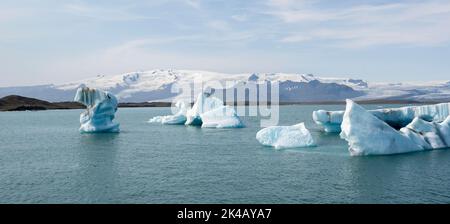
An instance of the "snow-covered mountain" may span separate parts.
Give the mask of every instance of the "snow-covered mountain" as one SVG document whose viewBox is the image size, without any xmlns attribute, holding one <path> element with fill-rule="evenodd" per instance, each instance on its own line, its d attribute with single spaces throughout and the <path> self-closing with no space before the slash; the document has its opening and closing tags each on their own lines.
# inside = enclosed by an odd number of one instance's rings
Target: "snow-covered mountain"
<svg viewBox="0 0 450 224">
<path fill-rule="evenodd" d="M 384 99 L 393 100 L 440 101 L 450 100 L 450 81 L 413 84 L 415 83 L 399 83 L 395 84 L 383 83 L 368 83 L 359 79 L 333 78 L 326 78 L 316 77 L 310 74 L 291 74 L 281 73 L 259 74 L 228 74 L 204 71 L 182 70 L 150 70 L 152 71 L 136 72 L 112 76 L 102 76 L 59 85 L 48 85 L 13 87 L 0 87 L 0 97 L 13 94 L 50 101 L 71 101 L 77 88 L 85 86 L 98 88 L 109 91 L 116 95 L 121 102 L 171 101 L 175 98 L 191 99 L 192 82 L 200 82 L 207 83 L 204 87 L 195 85 L 196 91 L 200 88 L 211 87 L 217 89 L 224 88 L 219 85 L 227 84 L 226 89 L 246 87 L 251 84 L 256 85 L 258 89 L 263 85 L 273 85 L 278 84 L 279 90 L 280 102 L 308 102 L 331 101 L 341 101 L 347 98 L 362 100 Z"/>
</svg>

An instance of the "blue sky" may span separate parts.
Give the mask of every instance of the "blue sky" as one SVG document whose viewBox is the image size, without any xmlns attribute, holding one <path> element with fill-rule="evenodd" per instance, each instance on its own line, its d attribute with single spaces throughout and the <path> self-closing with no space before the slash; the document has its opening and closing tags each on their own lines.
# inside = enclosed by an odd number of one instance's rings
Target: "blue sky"
<svg viewBox="0 0 450 224">
<path fill-rule="evenodd" d="M 139 70 L 160 69 L 194 69 L 233 73 L 252 72 L 282 72 L 311 73 L 320 76 L 351 77 L 374 81 L 401 81 L 450 80 L 450 0 L 413 1 L 351 0 L 347 1 L 295 0 L 208 0 L 101 1 L 82 1 L 30 0 L 16 1 L 0 0 L 0 86 L 26 85 L 67 82 L 103 74 L 112 75 Z"/>
</svg>

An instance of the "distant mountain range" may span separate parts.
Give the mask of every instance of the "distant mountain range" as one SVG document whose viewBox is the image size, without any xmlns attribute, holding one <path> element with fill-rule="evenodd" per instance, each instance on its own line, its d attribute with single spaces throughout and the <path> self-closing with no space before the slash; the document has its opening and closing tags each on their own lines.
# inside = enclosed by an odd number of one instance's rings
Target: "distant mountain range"
<svg viewBox="0 0 450 224">
<path fill-rule="evenodd" d="M 18 95 L 36 98 L 52 102 L 72 101 L 77 88 L 87 86 L 109 91 L 116 95 L 121 102 L 169 102 L 175 99 L 188 99 L 192 101 L 190 87 L 193 81 L 202 81 L 211 83 L 211 87 L 217 89 L 216 83 L 223 83 L 232 84 L 226 89 L 244 87 L 254 83 L 259 88 L 263 85 L 279 85 L 280 102 L 292 103 L 325 102 L 340 102 L 348 98 L 360 101 L 368 101 L 372 100 L 387 101 L 434 102 L 450 101 L 450 81 L 435 81 L 424 83 L 370 83 L 360 79 L 340 78 L 323 78 L 308 74 L 293 74 L 279 73 L 261 74 L 257 73 L 251 74 L 228 74 L 204 71 L 182 70 L 150 70 L 152 71 L 136 72 L 113 76 L 101 76 L 59 85 L 48 85 L 5 87 L 0 87 L 0 97 L 11 95 Z M 175 89 L 181 89 L 181 91 L 172 91 Z"/>
</svg>

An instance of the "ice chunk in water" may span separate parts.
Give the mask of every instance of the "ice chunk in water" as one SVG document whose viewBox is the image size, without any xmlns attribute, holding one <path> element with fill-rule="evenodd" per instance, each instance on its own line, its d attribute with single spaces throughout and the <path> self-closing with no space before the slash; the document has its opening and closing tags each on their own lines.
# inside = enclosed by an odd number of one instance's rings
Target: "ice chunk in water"
<svg viewBox="0 0 450 224">
<path fill-rule="evenodd" d="M 336 132 L 340 132 L 341 130 L 340 126 L 341 126 L 344 111 L 331 111 L 319 110 L 313 112 L 313 120 L 318 124 L 324 128 L 325 132 L 329 132 L 332 133 Z"/>
<path fill-rule="evenodd" d="M 74 101 L 79 102 L 83 104 L 87 107 L 86 111 L 80 115 L 80 124 L 81 122 L 80 132 L 90 133 L 99 132 L 119 132 L 119 124 L 113 122 L 118 105 L 118 102 L 115 96 L 108 92 L 96 89 L 88 88 L 79 88 L 76 93 Z"/>
<path fill-rule="evenodd" d="M 256 133 L 256 139 L 262 144 L 266 146 L 272 146 L 278 149 L 283 148 L 307 147 L 312 146 L 316 146 L 312 136 L 309 131 L 305 126 L 303 122 L 295 125 L 289 126 L 274 126 L 265 128 Z"/>
<path fill-rule="evenodd" d="M 388 108 L 384 109 L 370 110 L 370 113 L 374 114 L 377 117 L 391 126 L 398 129 L 407 125 L 412 122 L 415 117 L 418 117 L 426 121 L 430 121 L 439 122 L 444 121 L 450 114 L 450 103 L 443 103 L 434 105 L 413 106 L 397 108 Z M 318 124 L 323 127 L 326 132 L 341 132 L 340 126 L 342 122 L 344 111 L 329 111 L 319 110 L 313 112 L 313 120 Z"/>
<path fill-rule="evenodd" d="M 348 99 L 346 109 L 343 117 L 343 121 L 341 127 L 342 131 L 340 136 L 348 142 L 349 146 L 350 155 L 378 155 L 402 153 L 432 149 L 446 148 L 450 146 L 450 116 L 441 123 L 426 121 L 418 117 L 414 118 L 412 122 L 398 131 L 372 113 L 366 110 L 352 101 Z"/>
<path fill-rule="evenodd" d="M 178 108 L 178 112 L 177 113 L 173 115 L 159 116 L 154 117 L 149 120 L 150 123 L 159 123 L 173 125 L 184 124 L 186 121 L 186 113 L 187 109 L 186 104 L 182 101 L 178 101 L 174 106 Z"/>
<path fill-rule="evenodd" d="M 224 105 L 223 101 L 209 94 L 205 93 L 200 93 L 191 109 L 188 110 L 186 114 L 187 119 L 185 124 L 188 125 L 200 126 L 202 125 L 202 121 L 201 114 L 205 113 L 214 109 L 216 109 L 223 106 Z"/>
<path fill-rule="evenodd" d="M 197 99 L 192 108 L 188 109 L 187 108 L 184 103 L 177 103 L 177 107 L 179 108 L 179 112 L 174 115 L 160 116 L 155 117 L 149 120 L 149 122 L 153 122 L 167 124 L 183 124 L 196 126 L 200 126 L 203 128 L 239 128 L 244 126 L 241 120 L 237 114 L 234 108 L 224 105 L 223 101 L 209 94 L 205 93 L 202 93 L 198 95 Z"/>
<path fill-rule="evenodd" d="M 204 113 L 200 115 L 202 122 L 202 128 L 240 128 L 244 126 L 233 107 L 227 106 L 221 106 L 217 108 Z"/>
</svg>

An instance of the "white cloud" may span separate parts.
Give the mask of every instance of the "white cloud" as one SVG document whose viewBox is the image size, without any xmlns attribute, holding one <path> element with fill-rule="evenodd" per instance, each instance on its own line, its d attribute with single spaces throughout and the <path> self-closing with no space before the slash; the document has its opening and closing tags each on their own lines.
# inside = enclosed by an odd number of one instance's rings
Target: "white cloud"
<svg viewBox="0 0 450 224">
<path fill-rule="evenodd" d="M 107 21 L 128 21 L 137 20 L 156 19 L 160 19 L 156 17 L 152 17 L 135 13 L 134 13 L 127 7 L 102 7 L 85 4 L 78 3 L 76 4 L 67 4 L 63 7 L 66 12 L 78 16 Z"/>
<path fill-rule="evenodd" d="M 282 42 L 290 43 L 299 42 L 303 42 L 313 40 L 331 40 L 335 41 L 331 44 L 339 47 L 354 48 L 360 48 L 378 45 L 399 44 L 421 45 L 424 46 L 437 45 L 449 41 L 450 33 L 449 31 L 435 32 L 435 28 L 431 27 L 418 29 L 417 28 L 411 29 L 405 28 L 400 31 L 399 30 L 381 29 L 377 27 L 369 27 L 367 28 L 362 28 L 357 30 L 353 29 L 317 29 L 307 33 L 297 33 L 289 35 L 281 39 Z"/>
<path fill-rule="evenodd" d="M 6 22 L 17 19 L 21 17 L 23 17 L 30 13 L 29 10 L 17 9 L 9 8 L 11 9 L 0 9 L 0 22 Z"/>
<path fill-rule="evenodd" d="M 213 20 L 208 22 L 207 21 L 207 26 L 215 30 L 224 31 L 229 31 L 231 29 L 229 24 L 228 23 L 228 22 L 221 20 Z"/>
<path fill-rule="evenodd" d="M 241 22 L 247 21 L 248 17 L 245 15 L 232 15 L 231 18 L 236 21 Z"/>
<path fill-rule="evenodd" d="M 201 5 L 201 4 L 200 0 L 185 0 L 185 3 L 192 7 L 196 9 L 199 9 Z"/>
<path fill-rule="evenodd" d="M 147 38 L 137 39 L 125 42 L 116 46 L 109 48 L 104 51 L 108 54 L 127 54 L 130 52 L 136 51 L 137 49 L 141 49 L 147 46 L 155 45 L 156 46 L 160 46 L 165 44 L 169 44 L 177 42 L 194 41 L 199 40 L 203 37 L 199 35 L 191 35 L 187 36 L 165 37 L 159 37 Z"/>
<path fill-rule="evenodd" d="M 450 2 L 446 1 L 435 1 L 419 3 L 392 3 L 373 5 L 361 5 L 345 8 L 339 8 L 325 9 L 316 5 L 320 2 L 305 4 L 293 4 L 289 1 L 271 0 L 270 3 L 272 10 L 268 13 L 278 18 L 287 25 L 294 27 L 291 33 L 281 38 L 281 42 L 302 42 L 311 40 L 334 41 L 335 45 L 347 47 L 364 47 L 387 44 L 429 45 L 433 45 L 450 42 Z"/>
<path fill-rule="evenodd" d="M 93 77 L 100 74 L 111 75 L 141 70 L 160 69 L 183 69 L 208 70 L 222 72 L 242 72 L 275 71 L 281 67 L 285 67 L 285 62 L 293 58 L 284 58 L 284 55 L 279 55 L 274 58 L 270 55 L 266 54 L 260 54 L 254 55 L 253 53 L 244 51 L 238 53 L 228 52 L 212 52 L 208 54 L 192 51 L 165 50 L 160 48 L 153 48 L 151 44 L 158 44 L 163 39 L 154 38 L 129 41 L 106 49 L 89 52 L 87 55 L 77 55 L 70 58 L 62 58 L 52 61 L 52 63 L 47 64 L 38 72 L 41 74 L 63 74 L 63 76 L 45 80 L 42 82 L 62 83 L 79 79 Z M 174 41 L 181 41 L 194 39 L 202 42 L 197 36 L 189 37 L 189 36 L 178 39 L 168 40 L 167 45 Z"/>
<path fill-rule="evenodd" d="M 285 37 L 281 39 L 281 42 L 292 43 L 298 42 L 302 42 L 310 40 L 313 38 L 311 35 L 299 34 L 292 34 L 290 35 Z"/>
<path fill-rule="evenodd" d="M 314 2 L 314 0 L 268 0 L 267 5 L 279 8 L 284 8 L 301 7 L 309 4 L 312 2 Z"/>
</svg>

